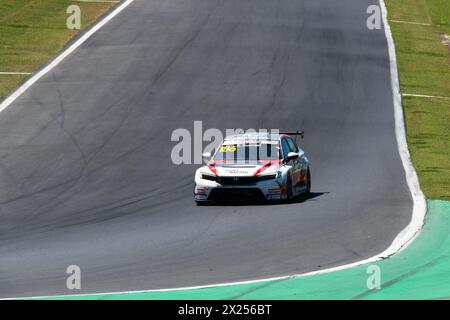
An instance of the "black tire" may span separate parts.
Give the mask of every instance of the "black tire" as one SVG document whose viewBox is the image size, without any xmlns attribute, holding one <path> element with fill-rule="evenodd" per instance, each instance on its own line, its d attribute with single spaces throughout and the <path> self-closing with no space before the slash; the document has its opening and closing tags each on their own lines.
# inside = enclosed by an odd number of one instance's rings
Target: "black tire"
<svg viewBox="0 0 450 320">
<path fill-rule="evenodd" d="M 290 176 L 287 177 L 286 187 L 287 191 L 286 189 L 287 195 L 287 201 L 291 201 L 293 197 L 292 184 L 292 182 Z"/>
<path fill-rule="evenodd" d="M 310 170 L 308 167 L 307 176 L 307 185 L 306 194 L 310 194 L 311 190 L 311 175 Z"/>
</svg>

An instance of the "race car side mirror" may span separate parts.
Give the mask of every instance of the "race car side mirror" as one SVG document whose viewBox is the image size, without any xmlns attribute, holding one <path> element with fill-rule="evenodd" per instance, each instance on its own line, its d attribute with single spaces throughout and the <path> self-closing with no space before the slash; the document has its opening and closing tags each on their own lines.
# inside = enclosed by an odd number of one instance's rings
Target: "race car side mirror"
<svg viewBox="0 0 450 320">
<path fill-rule="evenodd" d="M 298 159 L 299 155 L 298 153 L 293 152 L 289 152 L 287 156 L 287 162 L 291 161 L 292 160 Z"/>
<path fill-rule="evenodd" d="M 210 152 L 206 152 L 202 154 L 202 158 L 205 159 L 210 159 L 211 157 L 211 153 Z"/>
</svg>

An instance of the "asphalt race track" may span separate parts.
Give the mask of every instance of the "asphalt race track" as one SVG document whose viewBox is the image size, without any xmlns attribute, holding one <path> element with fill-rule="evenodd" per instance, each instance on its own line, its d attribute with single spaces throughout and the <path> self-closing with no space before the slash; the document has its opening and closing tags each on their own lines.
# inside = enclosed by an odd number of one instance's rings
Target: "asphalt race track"
<svg viewBox="0 0 450 320">
<path fill-rule="evenodd" d="M 0 298 L 169 288 L 254 279 L 314 271 L 367 258 L 385 250 L 411 219 L 412 203 L 396 144 L 387 42 L 383 30 L 368 30 L 366 8 L 377 0 L 151 0 L 136 0 L 60 64 L 37 82 L 0 115 Z M 304 129 L 307 133 L 301 144 L 312 162 L 312 197 L 299 199 L 292 204 L 196 206 L 193 201 L 193 181 L 196 165 L 173 165 L 171 159 L 171 133 L 178 128 L 193 130 L 193 120 L 203 120 L 203 128 L 258 128 Z M 66 268 L 73 264 L 80 266 L 82 290 L 74 292 L 66 289 Z"/>
</svg>

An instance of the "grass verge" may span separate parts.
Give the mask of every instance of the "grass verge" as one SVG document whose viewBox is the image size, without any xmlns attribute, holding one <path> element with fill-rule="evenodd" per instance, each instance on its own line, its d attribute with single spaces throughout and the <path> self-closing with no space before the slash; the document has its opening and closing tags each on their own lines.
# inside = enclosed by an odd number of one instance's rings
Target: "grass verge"
<svg viewBox="0 0 450 320">
<path fill-rule="evenodd" d="M 396 48 L 401 90 L 405 94 L 415 94 L 450 97 L 450 47 L 446 46 L 443 40 L 446 35 L 450 35 L 450 0 L 386 0 L 389 18 Z M 450 200 L 450 99 L 446 99 L 415 97 L 403 97 L 403 103 L 407 132 L 408 143 L 413 163 L 417 171 L 422 189 L 428 198 Z M 421 23 L 430 25 L 409 24 L 405 22 Z"/>
<path fill-rule="evenodd" d="M 81 31 L 88 26 L 111 7 L 115 3 L 95 3 L 77 2 L 69 0 L 0 0 L 0 72 L 33 72 L 63 48 L 66 43 L 77 34 L 80 30 L 69 30 L 66 26 L 66 21 L 69 16 L 66 11 L 70 5 L 77 5 L 81 8 Z M 25 79 L 28 75 L 0 75 L 0 100 Z"/>
</svg>

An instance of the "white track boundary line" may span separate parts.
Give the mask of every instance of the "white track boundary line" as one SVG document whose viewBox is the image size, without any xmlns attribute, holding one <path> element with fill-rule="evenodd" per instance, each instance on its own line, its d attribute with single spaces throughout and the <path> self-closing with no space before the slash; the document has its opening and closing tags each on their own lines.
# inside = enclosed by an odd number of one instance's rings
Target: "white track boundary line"
<svg viewBox="0 0 450 320">
<path fill-rule="evenodd" d="M 68 56 L 87 40 L 95 33 L 127 7 L 135 0 L 126 0 L 108 15 L 96 24 L 85 33 L 76 41 L 68 48 L 59 55 L 50 63 L 45 67 L 33 76 L 3 101 L 0 105 L 0 113 L 8 107 L 29 88 L 37 81 L 43 76 L 64 60 Z"/>
<path fill-rule="evenodd" d="M 404 93 L 406 94 L 402 94 L 402 96 L 407 97 L 414 97 L 427 98 L 444 99 L 450 99 L 450 97 L 444 96 L 438 96 L 428 95 L 416 94 L 412 94 Z"/>
<path fill-rule="evenodd" d="M 91 3 L 117 3 L 121 1 L 119 0 L 70 0 L 74 2 Z"/>
<path fill-rule="evenodd" d="M 387 11 L 384 0 L 379 0 L 382 11 L 385 34 L 387 39 L 390 62 L 391 81 L 393 96 L 395 124 L 395 130 L 399 153 L 405 172 L 408 187 L 409 187 L 413 201 L 413 207 L 412 218 L 407 227 L 400 232 L 388 248 L 381 253 L 372 257 L 352 263 L 336 267 L 306 273 L 252 280 L 205 285 L 176 288 L 147 290 L 83 294 L 52 296 L 40 296 L 21 298 L 22 299 L 47 298 L 58 297 L 75 297 L 105 295 L 112 295 L 142 293 L 178 291 L 183 290 L 204 289 L 214 287 L 218 287 L 247 284 L 303 277 L 322 274 L 333 272 L 383 260 L 404 249 L 416 238 L 422 228 L 426 210 L 426 201 L 420 187 L 417 175 L 411 161 L 406 141 L 406 135 L 398 76 L 395 48 L 389 24 L 387 18 Z M 10 298 L 4 300 L 15 299 Z"/>
<path fill-rule="evenodd" d="M 33 73 L 25 72 L 0 72 L 0 75 L 30 75 Z"/>
<path fill-rule="evenodd" d="M 392 86 L 394 107 L 395 127 L 396 138 L 400 156 L 404 168 L 406 181 L 411 193 L 413 201 L 413 207 L 412 218 L 408 226 L 398 234 L 391 245 L 382 255 L 389 256 L 398 252 L 410 244 L 417 236 L 422 228 L 427 208 L 425 196 L 421 190 L 418 177 L 411 160 L 407 144 L 404 117 L 404 113 L 402 105 L 402 99 L 399 82 L 395 47 L 391 30 L 388 22 L 387 9 L 384 0 L 379 0 L 382 12 L 385 33 L 388 44 L 388 48 L 390 61 L 391 85 Z"/>
<path fill-rule="evenodd" d="M 398 20 L 389 20 L 390 22 L 406 24 L 418 25 L 425 26 L 432 26 L 432 24 L 428 23 L 414 22 Z"/>
</svg>

